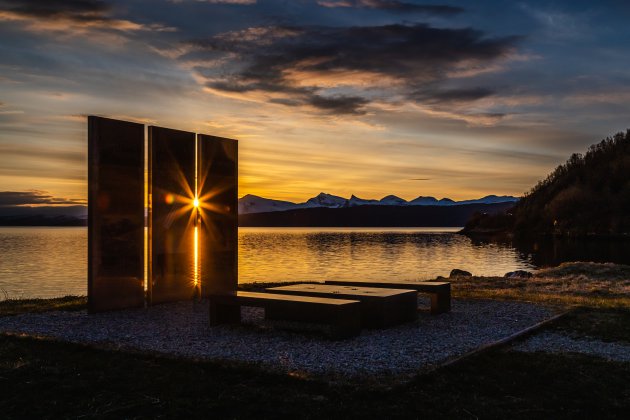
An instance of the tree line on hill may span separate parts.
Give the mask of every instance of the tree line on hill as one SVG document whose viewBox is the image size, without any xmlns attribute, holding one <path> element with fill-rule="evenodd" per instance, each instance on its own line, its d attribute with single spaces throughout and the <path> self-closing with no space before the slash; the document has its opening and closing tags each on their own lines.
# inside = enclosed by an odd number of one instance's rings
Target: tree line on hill
<svg viewBox="0 0 630 420">
<path fill-rule="evenodd" d="M 584 155 L 577 153 L 572 155 L 564 164 L 560 165 L 544 179 L 540 181 L 512 208 L 502 213 L 494 215 L 478 213 L 468 222 L 464 230 L 465 233 L 496 233 L 505 232 L 523 236 L 529 236 L 539 234 L 550 234 L 570 236 L 607 235 L 626 235 L 630 233 L 630 129 L 623 133 L 619 133 L 591 146 Z"/>
</svg>

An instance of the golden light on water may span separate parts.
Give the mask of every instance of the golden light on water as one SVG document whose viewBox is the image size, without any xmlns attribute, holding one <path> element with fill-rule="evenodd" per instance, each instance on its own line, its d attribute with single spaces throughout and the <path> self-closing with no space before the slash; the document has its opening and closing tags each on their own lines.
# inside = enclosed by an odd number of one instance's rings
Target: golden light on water
<svg viewBox="0 0 630 420">
<path fill-rule="evenodd" d="M 194 229 L 194 263 L 193 278 L 194 286 L 198 288 L 199 282 L 199 269 L 198 240 L 198 226 L 195 226 Z"/>
<path fill-rule="evenodd" d="M 198 198 L 194 198 L 193 203 L 193 207 L 198 208 L 199 206 L 199 200 Z"/>
</svg>

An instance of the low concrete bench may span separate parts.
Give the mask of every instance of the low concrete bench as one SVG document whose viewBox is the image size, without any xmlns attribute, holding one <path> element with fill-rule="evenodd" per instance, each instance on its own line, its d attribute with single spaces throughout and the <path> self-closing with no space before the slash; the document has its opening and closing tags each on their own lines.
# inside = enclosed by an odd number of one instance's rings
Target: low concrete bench
<svg viewBox="0 0 630 420">
<path fill-rule="evenodd" d="M 408 289 L 415 290 L 419 293 L 429 294 L 431 298 L 431 314 L 439 314 L 451 311 L 451 282 L 424 281 L 422 282 L 400 281 L 377 281 L 379 282 L 366 281 L 326 280 L 324 284 L 353 286 L 366 287 L 374 287 L 394 289 Z"/>
<path fill-rule="evenodd" d="M 344 299 L 357 300 L 361 302 L 361 322 L 363 327 L 370 328 L 385 328 L 417 319 L 417 294 L 415 290 L 405 290 L 388 288 L 358 287 L 343 285 L 315 284 L 296 284 L 265 289 L 269 292 L 290 295 L 309 296 L 323 298 Z"/>
<path fill-rule="evenodd" d="M 247 306 L 261 307 L 265 309 L 265 318 L 272 320 L 283 320 L 331 325 L 331 338 L 340 339 L 358 335 L 361 328 L 361 310 L 359 301 L 276 294 L 238 291 L 234 293 L 209 296 L 210 316 L 210 326 L 218 325 L 226 323 L 240 323 L 240 306 Z"/>
</svg>

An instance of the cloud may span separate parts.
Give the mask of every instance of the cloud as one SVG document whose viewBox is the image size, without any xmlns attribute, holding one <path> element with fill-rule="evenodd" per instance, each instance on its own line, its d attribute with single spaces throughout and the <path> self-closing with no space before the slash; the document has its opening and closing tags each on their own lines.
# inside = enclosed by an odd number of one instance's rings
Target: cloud
<svg viewBox="0 0 630 420">
<path fill-rule="evenodd" d="M 230 4 L 245 5 L 249 5 L 256 4 L 258 0 L 197 0 L 197 1 L 209 3 L 214 4 Z"/>
<path fill-rule="evenodd" d="M 365 112 L 365 107 L 377 99 L 398 97 L 404 100 L 429 104 L 473 101 L 493 94 L 491 90 L 480 87 L 447 89 L 440 86 L 449 72 L 461 68 L 461 63 L 474 61 L 478 67 L 493 65 L 494 61 L 504 58 L 514 51 L 520 38 L 514 37 L 488 38 L 484 32 L 471 29 L 450 29 L 436 28 L 423 24 L 394 24 L 381 26 L 343 27 L 310 26 L 249 28 L 245 30 L 224 33 L 208 38 L 186 42 L 186 52 L 178 58 L 191 66 L 196 78 L 210 92 L 235 98 L 264 101 L 292 106 L 308 107 L 331 114 L 359 114 Z"/>
<path fill-rule="evenodd" d="M 0 144 L 0 155 L 3 157 L 0 160 L 0 168 L 9 159 L 14 161 L 17 159 L 32 160 L 30 162 L 42 160 L 54 161 L 65 166 L 81 164 L 85 163 L 86 159 L 86 155 L 85 151 L 72 150 L 68 150 L 67 146 L 63 147 L 39 146 L 10 143 L 5 144 Z"/>
<path fill-rule="evenodd" d="M 430 91 L 432 90 L 419 91 L 415 96 L 418 101 L 423 101 L 427 103 L 452 104 L 454 103 L 475 101 L 493 95 L 495 91 L 485 88 L 477 87 L 475 88 L 468 88 L 456 89 L 440 90 Z"/>
<path fill-rule="evenodd" d="M 97 0 L 2 0 L 1 4 L 8 10 L 20 15 L 36 17 L 45 17 L 49 18 L 59 16 L 65 16 L 79 20 L 100 19 L 111 7 L 104 2 Z"/>
<path fill-rule="evenodd" d="M 461 13 L 465 10 L 459 7 L 444 5 L 422 5 L 394 0 L 322 0 L 317 2 L 321 6 L 331 8 L 355 8 L 383 10 L 398 13 L 417 13 L 442 16 L 447 15 L 453 15 Z"/>
<path fill-rule="evenodd" d="M 158 24 L 144 24 L 124 19 L 114 18 L 112 6 L 102 1 L 96 0 L 0 0 L 0 21 L 14 21 L 25 22 L 28 28 L 34 31 L 56 30 L 63 31 L 92 28 L 108 30 L 129 31 L 144 30 L 171 31 L 175 29 Z"/>
<path fill-rule="evenodd" d="M 362 114 L 361 108 L 369 102 L 368 100 L 357 96 L 345 96 L 343 95 L 326 97 L 314 94 L 310 96 L 308 101 L 310 105 L 314 106 L 316 108 L 335 114 Z"/>
<path fill-rule="evenodd" d="M 246 5 L 252 5 L 257 3 L 257 0 L 194 0 L 197 2 L 201 2 L 213 4 L 225 4 Z M 169 0 L 173 3 L 180 3 L 184 1 L 185 0 Z"/>
<path fill-rule="evenodd" d="M 85 204 L 85 200 L 79 199 L 75 199 L 57 198 L 45 191 L 35 190 L 29 191 L 0 191 L 0 207 L 26 206 L 33 205 L 78 205 Z"/>
</svg>

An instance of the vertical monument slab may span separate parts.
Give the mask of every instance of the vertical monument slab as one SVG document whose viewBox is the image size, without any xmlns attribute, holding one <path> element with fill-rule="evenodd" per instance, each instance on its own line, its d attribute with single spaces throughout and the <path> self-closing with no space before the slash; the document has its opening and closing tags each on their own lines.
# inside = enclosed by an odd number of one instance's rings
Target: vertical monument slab
<svg viewBox="0 0 630 420">
<path fill-rule="evenodd" d="M 196 143 L 195 133 L 149 126 L 149 200 L 150 204 L 149 215 L 149 300 L 151 304 L 189 299 L 196 294 L 195 237 L 194 232 L 196 213 L 193 203 L 195 197 Z"/>
<path fill-rule="evenodd" d="M 144 306 L 144 126 L 140 124 L 92 116 L 88 116 L 88 311 L 91 313 L 103 311 Z"/>
<path fill-rule="evenodd" d="M 198 139 L 198 165 L 199 225 L 199 276 L 202 295 L 229 293 L 237 290 L 238 212 L 238 144 L 235 140 L 199 134 Z"/>
</svg>

